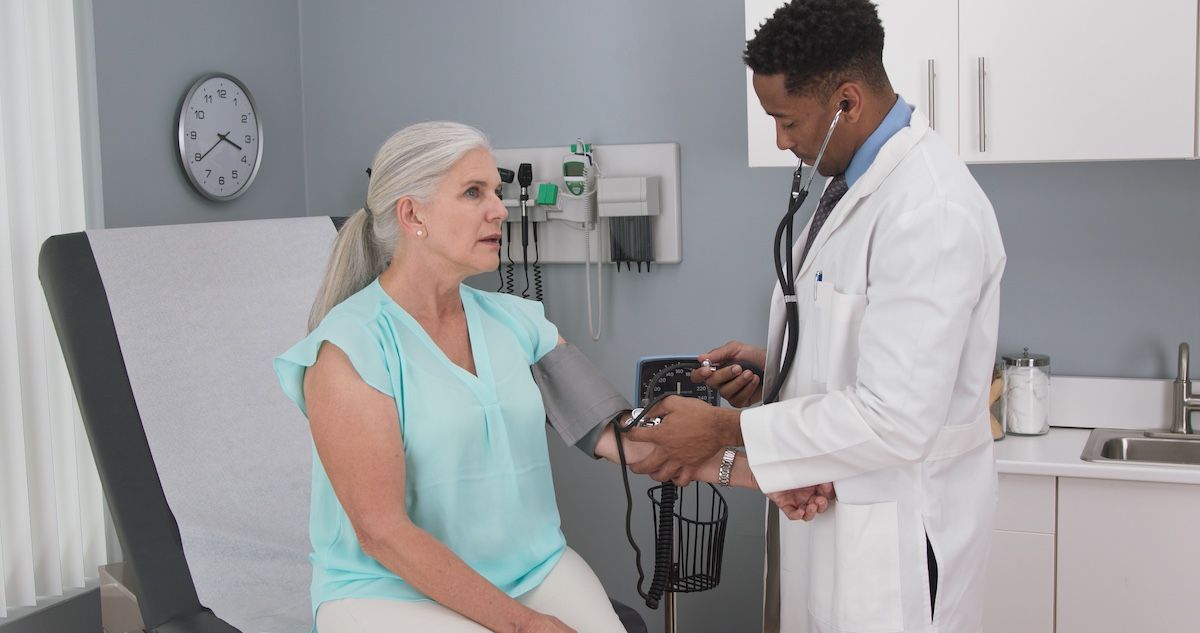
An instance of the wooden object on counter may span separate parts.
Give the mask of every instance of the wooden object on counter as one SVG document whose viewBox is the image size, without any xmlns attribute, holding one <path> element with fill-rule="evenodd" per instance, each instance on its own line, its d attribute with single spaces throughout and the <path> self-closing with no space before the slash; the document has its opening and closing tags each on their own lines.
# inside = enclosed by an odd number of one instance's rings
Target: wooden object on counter
<svg viewBox="0 0 1200 633">
<path fill-rule="evenodd" d="M 1003 379 L 999 367 L 993 371 L 993 378 L 990 389 L 988 403 L 992 436 L 994 441 L 1003 439 L 1005 435 L 1003 428 L 995 413 L 995 407 L 997 402 L 1000 398 L 1003 390 Z"/>
</svg>

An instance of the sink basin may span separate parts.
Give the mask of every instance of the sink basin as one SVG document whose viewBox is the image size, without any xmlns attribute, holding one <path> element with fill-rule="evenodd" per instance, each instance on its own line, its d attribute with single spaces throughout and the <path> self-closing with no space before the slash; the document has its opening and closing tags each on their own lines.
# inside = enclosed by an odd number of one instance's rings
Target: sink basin
<svg viewBox="0 0 1200 633">
<path fill-rule="evenodd" d="M 1090 435 L 1081 457 L 1085 461 L 1099 462 L 1168 464 L 1200 467 L 1200 435 L 1194 436 L 1177 437 L 1147 436 L 1145 431 L 1113 429 L 1094 429 Z"/>
</svg>

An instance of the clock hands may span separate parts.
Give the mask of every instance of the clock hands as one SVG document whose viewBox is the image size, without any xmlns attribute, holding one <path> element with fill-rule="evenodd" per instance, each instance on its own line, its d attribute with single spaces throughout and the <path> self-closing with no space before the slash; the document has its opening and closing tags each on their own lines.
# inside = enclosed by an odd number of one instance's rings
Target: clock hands
<svg viewBox="0 0 1200 633">
<path fill-rule="evenodd" d="M 218 141 L 217 141 L 194 162 L 200 162 L 218 145 L 219 145 L 223 137 L 219 133 L 218 136 L 222 138 L 218 138 Z"/>
<path fill-rule="evenodd" d="M 200 162 L 223 141 L 224 141 L 232 145 L 240 151 L 243 149 L 243 148 L 228 138 L 228 134 L 232 132 L 226 132 L 225 134 L 217 133 L 218 140 L 194 162 Z"/>
<path fill-rule="evenodd" d="M 234 146 L 237 150 L 241 151 L 243 148 L 229 139 L 227 135 L 231 132 L 226 132 L 228 133 L 222 134 L 218 133 L 218 137 Z"/>
</svg>

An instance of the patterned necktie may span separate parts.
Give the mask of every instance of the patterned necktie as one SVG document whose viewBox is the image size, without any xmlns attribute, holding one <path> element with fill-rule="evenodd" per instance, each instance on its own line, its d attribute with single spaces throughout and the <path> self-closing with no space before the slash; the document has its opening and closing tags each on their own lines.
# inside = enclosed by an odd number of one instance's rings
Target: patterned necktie
<svg viewBox="0 0 1200 633">
<path fill-rule="evenodd" d="M 816 209 L 799 263 L 802 267 L 816 236 L 829 216 L 832 210 L 849 189 L 844 174 L 836 176 L 830 181 L 823 194 Z"/>
</svg>

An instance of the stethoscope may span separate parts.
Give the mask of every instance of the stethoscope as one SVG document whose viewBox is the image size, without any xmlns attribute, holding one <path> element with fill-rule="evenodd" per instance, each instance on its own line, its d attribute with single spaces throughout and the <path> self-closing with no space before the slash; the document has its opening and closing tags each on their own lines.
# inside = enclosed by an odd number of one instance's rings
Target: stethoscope
<svg viewBox="0 0 1200 633">
<path fill-rule="evenodd" d="M 849 108 L 849 101 L 842 101 L 834 115 L 806 181 L 802 182 L 803 161 L 799 162 L 793 176 L 787 212 L 781 220 L 775 234 L 774 265 L 785 303 L 787 340 L 781 366 L 770 392 L 763 400 L 764 405 L 777 402 L 780 391 L 791 368 L 798 348 L 799 322 L 792 252 L 793 240 L 793 220 L 796 213 L 807 199 L 812 182 L 843 111 Z"/>
</svg>

